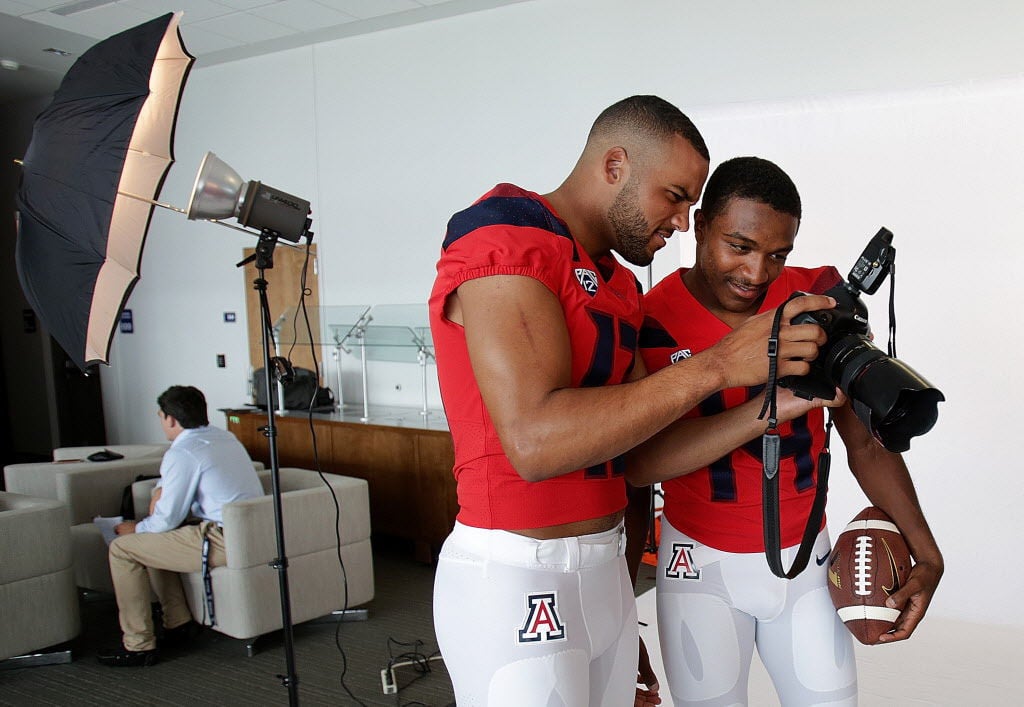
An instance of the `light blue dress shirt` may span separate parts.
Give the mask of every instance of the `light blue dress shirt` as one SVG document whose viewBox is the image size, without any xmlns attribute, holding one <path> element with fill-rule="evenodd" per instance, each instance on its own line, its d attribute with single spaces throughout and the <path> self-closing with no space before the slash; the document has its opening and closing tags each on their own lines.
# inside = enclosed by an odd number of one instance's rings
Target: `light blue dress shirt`
<svg viewBox="0 0 1024 707">
<path fill-rule="evenodd" d="M 149 532 L 156 533 L 172 530 L 180 526 L 190 514 L 201 519 L 221 523 L 223 504 L 264 495 L 263 488 L 246 450 L 231 432 L 209 425 L 183 430 L 174 440 L 163 458 L 160 471 L 162 492 L 152 514 L 138 523 L 135 530 L 139 533 Z"/>
</svg>

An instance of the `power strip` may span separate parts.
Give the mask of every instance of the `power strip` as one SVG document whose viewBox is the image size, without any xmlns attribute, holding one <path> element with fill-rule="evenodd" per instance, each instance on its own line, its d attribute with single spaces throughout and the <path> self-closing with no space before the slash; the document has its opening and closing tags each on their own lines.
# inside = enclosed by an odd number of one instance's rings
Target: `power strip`
<svg viewBox="0 0 1024 707">
<path fill-rule="evenodd" d="M 413 661 L 411 660 L 395 663 L 388 668 L 381 669 L 381 677 L 383 694 L 388 695 L 397 694 L 398 688 L 394 673 L 395 669 L 405 667 L 417 665 L 422 665 L 423 661 Z M 438 655 L 427 658 L 427 662 L 443 660 L 442 656 Z"/>
<path fill-rule="evenodd" d="M 383 694 L 388 695 L 397 694 L 397 687 L 394 681 L 393 673 L 388 669 L 386 668 L 381 670 L 381 675 Z"/>
</svg>

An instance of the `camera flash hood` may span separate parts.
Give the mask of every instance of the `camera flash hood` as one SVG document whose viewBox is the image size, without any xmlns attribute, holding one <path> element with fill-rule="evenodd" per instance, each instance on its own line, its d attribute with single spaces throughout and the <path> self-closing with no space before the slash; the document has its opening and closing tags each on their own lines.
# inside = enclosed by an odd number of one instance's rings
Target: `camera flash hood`
<svg viewBox="0 0 1024 707">
<path fill-rule="evenodd" d="M 850 386 L 850 395 L 856 415 L 883 446 L 890 451 L 899 453 L 909 450 L 911 438 L 924 434 L 934 427 L 938 415 L 937 404 L 945 399 L 944 395 L 910 367 L 898 359 L 881 356 L 864 368 Z"/>
</svg>

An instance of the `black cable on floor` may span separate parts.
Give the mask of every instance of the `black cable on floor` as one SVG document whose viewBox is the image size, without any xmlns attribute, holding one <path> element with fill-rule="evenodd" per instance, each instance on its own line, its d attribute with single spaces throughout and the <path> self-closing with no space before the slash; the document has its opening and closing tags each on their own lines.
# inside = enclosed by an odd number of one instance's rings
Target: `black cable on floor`
<svg viewBox="0 0 1024 707">
<path fill-rule="evenodd" d="M 335 518 L 334 527 L 336 539 L 336 554 L 342 577 L 343 589 L 342 613 L 347 612 L 349 605 L 349 593 L 347 573 L 341 553 L 341 537 L 340 532 L 341 512 L 336 493 L 323 472 L 320 461 L 316 433 L 313 418 L 313 411 L 319 390 L 320 372 L 312 329 L 306 304 L 306 297 L 312 293 L 307 286 L 307 276 L 311 255 L 311 242 L 307 241 L 303 266 L 300 279 L 300 295 L 298 308 L 293 319 L 293 332 L 296 331 L 295 322 L 301 310 L 309 339 L 314 372 L 314 390 L 307 411 L 307 418 L 312 441 L 312 448 L 315 468 L 331 495 L 335 510 Z M 347 656 L 341 643 L 340 634 L 343 618 L 339 618 L 335 631 L 335 643 L 342 662 L 339 683 L 347 695 L 362 707 L 367 707 L 352 691 L 345 682 L 348 666 Z M 294 348 L 294 340 L 289 355 Z"/>
</svg>

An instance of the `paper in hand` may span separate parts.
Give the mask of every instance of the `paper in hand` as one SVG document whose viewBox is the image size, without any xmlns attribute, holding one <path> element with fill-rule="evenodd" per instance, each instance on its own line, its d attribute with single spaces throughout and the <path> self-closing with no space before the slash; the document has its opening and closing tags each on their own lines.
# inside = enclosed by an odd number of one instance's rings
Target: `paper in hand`
<svg viewBox="0 0 1024 707">
<path fill-rule="evenodd" d="M 122 516 L 107 517 L 95 516 L 93 522 L 99 528 L 107 545 L 109 545 L 117 535 L 115 531 L 115 527 L 124 521 Z"/>
</svg>

